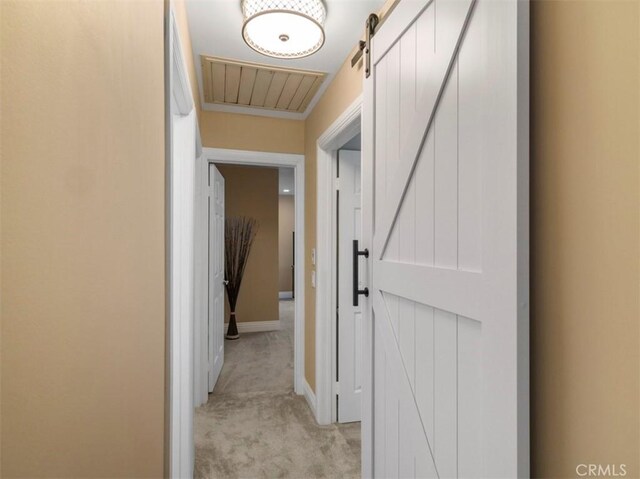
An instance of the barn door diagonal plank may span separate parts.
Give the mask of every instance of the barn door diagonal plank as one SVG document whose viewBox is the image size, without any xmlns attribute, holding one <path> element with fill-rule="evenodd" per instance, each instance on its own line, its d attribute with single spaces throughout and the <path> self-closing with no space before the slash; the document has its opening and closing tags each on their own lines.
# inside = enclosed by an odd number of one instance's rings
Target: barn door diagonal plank
<svg viewBox="0 0 640 479">
<path fill-rule="evenodd" d="M 375 223 L 374 244 L 379 260 L 384 254 L 387 246 L 404 197 L 405 196 L 422 150 L 432 126 L 439 105 L 456 63 L 459 51 L 464 40 L 467 29 L 470 23 L 477 0 L 458 0 L 444 1 L 440 0 L 437 4 L 439 16 L 446 25 L 445 33 L 441 38 L 436 34 L 434 64 L 429 83 L 437 85 L 436 89 L 421 96 L 416 107 L 416 112 L 404 142 L 397 153 L 398 159 L 395 163 L 395 171 L 386 173 L 391 179 L 386 186 L 386 195 L 385 206 L 379 209 L 381 215 Z M 454 37 L 450 32 L 458 32 Z"/>
<path fill-rule="evenodd" d="M 377 333 L 379 337 L 383 339 L 386 356 L 387 367 L 393 369 L 396 389 L 396 393 L 404 390 L 406 394 L 397 394 L 405 400 L 404 405 L 408 414 L 410 408 L 416 420 L 417 419 L 421 434 L 427 446 L 428 454 L 427 458 L 431 463 L 437 477 L 440 477 L 429 435 L 427 431 L 432 430 L 431 425 L 425 424 L 419 408 L 414 389 L 411 385 L 411 381 L 407 367 L 401 353 L 396 335 L 391 325 L 391 314 L 387 308 L 385 299 L 382 292 L 378 290 L 373 299 L 374 307 L 378 314 L 376 324 L 378 328 Z M 425 451 L 420 451 L 423 455 Z"/>
</svg>

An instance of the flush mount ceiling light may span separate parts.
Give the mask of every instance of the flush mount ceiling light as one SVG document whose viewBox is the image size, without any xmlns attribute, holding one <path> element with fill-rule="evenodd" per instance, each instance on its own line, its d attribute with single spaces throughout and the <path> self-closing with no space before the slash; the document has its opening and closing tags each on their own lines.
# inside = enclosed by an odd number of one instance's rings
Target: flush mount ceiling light
<svg viewBox="0 0 640 479">
<path fill-rule="evenodd" d="M 318 51 L 323 45 L 325 40 L 324 23 L 326 16 L 326 10 L 322 0 L 241 0 L 244 22 L 242 32 L 243 37 L 248 46 L 261 54 L 272 57 L 290 59 L 306 57 Z"/>
</svg>

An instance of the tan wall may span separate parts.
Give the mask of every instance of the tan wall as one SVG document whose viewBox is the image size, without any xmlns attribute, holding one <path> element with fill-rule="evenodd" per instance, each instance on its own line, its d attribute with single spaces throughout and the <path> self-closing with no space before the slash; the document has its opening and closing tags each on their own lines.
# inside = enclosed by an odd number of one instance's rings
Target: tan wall
<svg viewBox="0 0 640 479">
<path fill-rule="evenodd" d="M 3 236 L 2 229 L 2 200 L 3 196 L 2 180 L 3 158 L 4 154 L 3 141 L 4 128 L 2 104 L 4 104 L 4 90 L 3 83 L 5 82 L 3 74 L 3 66 L 5 61 L 0 48 L 0 477 L 2 477 L 3 465 L 2 447 L 3 443 L 2 436 L 2 400 L 3 394 L 2 381 L 3 383 L 2 369 L 3 359 L 2 348 L 3 340 L 2 342 L 3 332 L 2 313 L 3 307 L 2 296 L 2 240 Z M 0 2 L 0 45 L 2 45 L 4 40 L 3 29 L 4 31 L 4 22 L 3 18 L 6 17 L 2 2 Z"/>
<path fill-rule="evenodd" d="M 535 1 L 532 5 L 531 69 L 532 73 L 532 139 L 531 300 L 532 469 L 534 477 L 575 477 L 577 463 L 627 464 L 627 477 L 640 477 L 639 325 L 640 321 L 639 288 L 639 184 L 640 148 L 639 100 L 640 14 L 638 2 L 587 2 Z"/>
<path fill-rule="evenodd" d="M 279 195 L 279 257 L 278 261 L 279 265 L 279 291 L 292 291 L 292 278 L 293 276 L 291 267 L 294 261 L 293 254 L 293 234 L 295 227 L 295 203 L 293 195 Z"/>
<path fill-rule="evenodd" d="M 21 1 L 3 0 L 1 17 L 2 193 L 1 201 L 2 353 L 2 476 L 113 477 L 159 477 L 163 474 L 165 297 L 164 272 L 164 130 L 163 3 L 159 1 L 121 2 Z"/>
<path fill-rule="evenodd" d="M 206 111 L 202 111 L 200 121 L 200 128 L 203 147 L 208 147 L 282 153 L 304 154 L 304 121 L 298 120 L 281 119 L 251 115 Z"/>
<path fill-rule="evenodd" d="M 3 144 L 4 127 L 2 106 L 4 103 L 5 87 L 3 85 L 6 81 L 3 74 L 3 66 L 6 62 L 0 46 L 0 478 L 3 474 L 3 457 L 2 453 L 3 447 L 2 430 L 3 390 L 2 386 L 3 380 L 2 370 L 3 360 L 2 346 L 3 342 L 3 330 L 2 313 L 3 309 L 2 292 L 2 246 L 3 242 L 2 217 L 3 182 L 2 177 L 4 149 Z M 6 15 L 2 2 L 0 2 L 0 45 L 4 44 L 4 26 Z"/>
<path fill-rule="evenodd" d="M 217 167 L 225 178 L 225 217 L 238 216 L 247 216 L 255 218 L 259 223 L 259 229 L 251 251 L 243 279 L 237 305 L 236 318 L 237 322 L 264 321 L 279 320 L 278 282 L 278 170 L 274 168 L 235 166 L 218 164 Z M 228 321 L 228 304 L 225 304 L 225 321 Z"/>
</svg>

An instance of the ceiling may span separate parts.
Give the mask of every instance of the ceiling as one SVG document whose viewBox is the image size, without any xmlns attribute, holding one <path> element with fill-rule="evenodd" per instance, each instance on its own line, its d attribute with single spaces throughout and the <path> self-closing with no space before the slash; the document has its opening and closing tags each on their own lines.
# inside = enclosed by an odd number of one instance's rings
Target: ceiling
<svg viewBox="0 0 640 479">
<path fill-rule="evenodd" d="M 241 34 L 243 20 L 239 0 L 191 0 L 186 3 L 195 64 L 197 71 L 200 96 L 204 100 L 201 55 L 207 55 L 282 67 L 319 71 L 327 73 L 328 77 L 320 87 L 304 113 L 268 110 L 234 105 L 215 105 L 211 103 L 203 103 L 202 107 L 206 110 L 228 111 L 285 118 L 302 119 L 309 113 L 349 54 L 363 35 L 365 20 L 371 12 L 377 12 L 382 6 L 385 0 L 325 0 L 327 15 L 325 26 L 326 40 L 324 46 L 316 53 L 308 57 L 299 59 L 277 59 L 264 56 L 254 51 L 245 44 Z"/>
<path fill-rule="evenodd" d="M 234 61 L 207 56 L 201 56 L 201 65 L 204 95 L 203 101 L 208 104 L 227 105 L 241 105 L 274 110 L 304 113 L 324 80 L 325 74 L 295 69 L 284 69 L 274 66 L 264 66 L 259 64 Z"/>
</svg>

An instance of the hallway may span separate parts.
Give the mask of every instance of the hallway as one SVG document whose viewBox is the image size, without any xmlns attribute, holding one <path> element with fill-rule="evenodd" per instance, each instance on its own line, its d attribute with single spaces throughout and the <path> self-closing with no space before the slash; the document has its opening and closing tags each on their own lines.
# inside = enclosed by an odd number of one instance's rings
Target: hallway
<svg viewBox="0 0 640 479">
<path fill-rule="evenodd" d="M 218 382 L 206 405 L 195 410 L 195 478 L 293 477 L 297 478 L 334 477 L 360 477 L 360 423 L 342 425 L 318 426 L 305 399 L 293 392 L 293 349 L 294 301 L 280 301 L 281 331 L 242 334 L 239 341 L 225 341 L 225 362 Z"/>
</svg>

